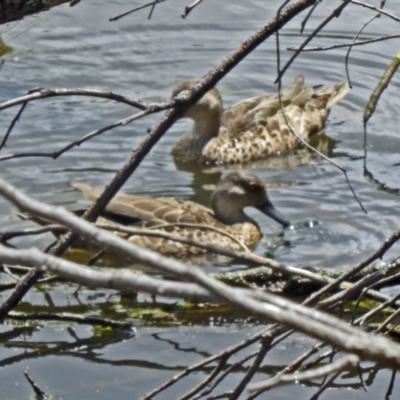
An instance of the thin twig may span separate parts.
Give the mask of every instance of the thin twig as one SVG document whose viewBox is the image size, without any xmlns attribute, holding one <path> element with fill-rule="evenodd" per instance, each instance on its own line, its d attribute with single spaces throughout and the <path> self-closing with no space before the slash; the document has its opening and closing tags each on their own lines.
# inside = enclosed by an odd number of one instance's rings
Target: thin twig
<svg viewBox="0 0 400 400">
<path fill-rule="evenodd" d="M 166 232 L 154 231 L 162 228 L 174 226 L 178 227 L 196 229 L 212 231 L 228 238 L 239 245 L 244 252 L 250 252 L 249 248 L 241 241 L 229 233 L 215 227 L 203 224 L 181 223 L 170 223 L 162 224 L 146 229 L 143 228 L 137 229 L 118 225 L 95 223 L 98 227 L 109 230 L 113 230 L 140 236 L 159 237 L 186 244 L 203 248 L 206 250 L 218 252 L 221 255 L 220 251 L 224 251 L 224 249 L 220 247 L 185 238 Z"/>
<path fill-rule="evenodd" d="M 186 18 L 193 9 L 203 1 L 204 0 L 195 0 L 193 3 L 188 6 L 185 7 L 184 11 L 181 16 L 183 19 L 187 19 Z"/>
<path fill-rule="evenodd" d="M 365 325 L 366 321 L 371 318 L 378 313 L 394 303 L 399 299 L 400 299 L 400 293 L 398 293 L 398 294 L 392 297 L 385 302 L 376 307 L 369 311 L 361 317 L 354 321 L 354 325 L 358 325 L 362 326 Z"/>
<path fill-rule="evenodd" d="M 184 395 L 179 398 L 178 400 L 187 400 L 191 399 L 194 400 L 194 395 L 195 395 L 211 382 L 223 369 L 224 368 L 229 357 L 226 355 L 223 357 L 221 357 L 217 365 L 207 377 L 206 379 L 205 379 L 198 385 L 193 388 Z"/>
<path fill-rule="evenodd" d="M 238 399 L 256 373 L 264 359 L 269 350 L 271 349 L 271 345 L 273 337 L 268 334 L 262 336 L 261 341 L 261 347 L 253 363 L 247 372 L 236 387 L 231 392 L 230 400 L 234 400 Z"/>
<path fill-rule="evenodd" d="M 378 42 L 392 39 L 396 39 L 400 37 L 400 34 L 395 34 L 397 35 L 390 35 L 379 37 L 380 38 L 362 40 L 355 42 L 351 42 L 333 45 L 329 46 L 321 47 L 307 47 L 302 49 L 301 51 L 304 52 L 311 52 L 326 51 L 334 49 L 348 47 L 353 46 L 361 46 L 366 44 Z M 289 51 L 296 51 L 300 48 L 294 47 L 287 47 L 286 49 Z"/>
<path fill-rule="evenodd" d="M 308 12 L 306 16 L 303 20 L 301 24 L 300 34 L 301 32 L 301 35 L 304 31 L 306 25 L 312 14 L 316 8 L 322 1 L 323 0 L 318 0 L 311 8 L 309 12 Z"/>
<path fill-rule="evenodd" d="M 161 2 L 166 1 L 164 0 L 156 0 L 154 1 L 141 6 L 135 8 L 113 17 L 109 18 L 109 21 L 114 21 L 119 19 L 125 16 L 137 11 L 151 6 L 152 7 Z"/>
<path fill-rule="evenodd" d="M 281 80 L 283 76 L 286 71 L 297 57 L 305 46 L 335 17 L 339 17 L 344 8 L 352 1 L 350 0 L 343 0 L 342 4 L 338 7 L 310 34 L 295 53 L 289 60 L 281 70 L 276 79 L 274 83 L 278 83 L 280 79 Z"/>
<path fill-rule="evenodd" d="M 349 83 L 349 87 L 352 88 L 351 80 L 350 77 L 348 63 L 349 65 L 349 59 L 350 53 L 354 44 L 357 40 L 359 36 L 362 32 L 371 22 L 377 18 L 379 18 L 379 14 L 377 14 L 369 19 L 359 30 L 356 34 L 353 39 L 353 45 L 349 47 L 346 53 L 345 60 L 345 66 L 347 78 Z"/>
<path fill-rule="evenodd" d="M 386 11 L 382 9 L 382 5 L 381 4 L 381 8 L 376 7 L 367 3 L 362 2 L 355 0 L 349 0 L 354 4 L 359 5 L 363 7 L 368 8 L 388 17 L 398 22 L 400 22 L 400 18 L 393 14 Z"/>
<path fill-rule="evenodd" d="M 7 241 L 16 237 L 20 237 L 40 234 L 50 232 L 54 232 L 55 230 L 64 229 L 64 227 L 60 225 L 51 224 L 46 226 L 34 228 L 29 228 L 22 230 L 0 232 L 0 241 Z"/>
<path fill-rule="evenodd" d="M 39 399 L 45 399 L 49 397 L 34 381 L 28 373 L 29 372 L 25 371 L 23 372 L 27 380 L 35 393 L 35 397 L 36 397 Z"/>
<path fill-rule="evenodd" d="M 6 144 L 6 142 L 14 126 L 21 116 L 28 103 L 26 102 L 25 102 L 21 105 L 20 109 L 11 122 L 10 126 L 8 128 L 6 133 L 3 138 L 3 139 L 0 144 L 0 152 L 2 149 Z"/>
<path fill-rule="evenodd" d="M 310 400 L 318 400 L 321 395 L 334 381 L 342 372 L 344 368 L 343 369 L 339 369 L 339 370 L 333 373 L 333 375 L 328 378 L 327 379 L 328 375 L 325 375 L 324 377 L 325 381 L 321 384 L 317 391 L 310 397 Z"/>
<path fill-rule="evenodd" d="M 166 0 L 156 0 L 151 7 L 150 12 L 149 10 L 148 20 L 150 20 L 152 16 L 156 6 L 159 3 L 164 1 Z"/>
<path fill-rule="evenodd" d="M 109 91 L 104 91 L 92 89 L 72 88 L 56 88 L 52 89 L 40 88 L 29 89 L 28 94 L 0 103 L 0 111 L 21 104 L 52 97 L 75 96 L 85 96 L 101 98 L 115 101 L 121 103 L 143 110 L 161 107 L 158 111 L 174 106 L 173 102 L 169 101 L 157 103 L 148 103 L 125 96 Z"/>
<path fill-rule="evenodd" d="M 44 312 L 32 313 L 26 314 L 28 313 L 17 312 L 13 311 L 8 314 L 7 318 L 20 321 L 39 320 L 61 321 L 68 322 L 72 322 L 80 324 L 86 324 L 104 326 L 132 332 L 137 332 L 132 323 L 114 321 L 109 319 L 102 318 L 83 315 L 79 315 L 65 312 L 63 313 L 48 313 Z"/>
<path fill-rule="evenodd" d="M 307 299 L 307 304 L 310 305 L 317 299 L 326 294 L 333 289 L 342 282 L 346 280 L 350 277 L 354 275 L 369 265 L 376 260 L 383 257 L 383 256 L 400 238 L 400 229 L 392 235 L 374 252 L 371 255 L 354 267 L 345 272 L 338 278 L 333 282 L 327 285 L 312 295 Z"/>
<path fill-rule="evenodd" d="M 395 370 L 393 370 L 391 374 L 391 378 L 384 398 L 385 400 L 389 400 L 391 395 L 392 395 L 394 384 L 395 379 L 397 371 Z"/>
<path fill-rule="evenodd" d="M 352 354 L 349 354 L 334 362 L 328 364 L 328 365 L 304 372 L 287 375 L 282 375 L 275 379 L 270 379 L 266 381 L 250 385 L 249 385 L 248 389 L 250 393 L 255 392 L 263 391 L 269 389 L 278 385 L 295 382 L 313 379 L 326 376 L 331 373 L 338 371 L 342 371 L 346 368 L 350 366 L 355 365 L 360 361 L 358 357 Z"/>
</svg>

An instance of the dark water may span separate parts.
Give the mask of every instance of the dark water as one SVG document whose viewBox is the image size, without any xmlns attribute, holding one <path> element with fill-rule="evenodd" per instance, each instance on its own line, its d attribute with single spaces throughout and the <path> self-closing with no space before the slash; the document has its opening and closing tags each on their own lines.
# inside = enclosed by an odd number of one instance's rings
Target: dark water
<svg viewBox="0 0 400 400">
<path fill-rule="evenodd" d="M 85 1 L 73 8 L 64 5 L 50 11 L 1 28 L 2 37 L 13 49 L 0 69 L 0 102 L 16 97 L 33 87 L 78 87 L 110 90 L 148 101 L 168 99 L 172 87 L 180 80 L 204 74 L 272 16 L 275 9 L 261 0 L 235 2 L 204 2 L 185 21 L 179 17 L 186 3 L 166 2 L 158 5 L 150 21 L 146 9 L 111 24 L 108 18 L 131 7 L 123 2 Z M 270 196 L 281 212 L 300 226 L 286 234 L 285 238 L 290 245 L 276 247 L 272 255 L 283 263 L 297 266 L 321 265 L 333 268 L 358 262 L 375 250 L 384 239 L 397 229 L 399 222 L 399 157 L 400 141 L 398 130 L 399 98 L 399 77 L 395 75 L 369 124 L 368 167 L 375 181 L 363 177 L 363 137 L 362 116 L 366 102 L 384 70 L 398 49 L 398 39 L 352 49 L 349 65 L 353 87 L 349 95 L 330 113 L 326 134 L 337 142 L 331 152 L 331 158 L 347 170 L 352 184 L 368 213 L 364 214 L 350 192 L 342 173 L 325 161 L 313 156 L 311 162 L 290 157 L 289 162 L 298 166 L 290 168 L 280 162 L 254 167 L 254 172 L 275 187 L 270 189 Z M 218 320 L 172 327 L 141 327 L 136 337 L 100 334 L 90 327 L 57 323 L 27 327 L 3 325 L 0 333 L 13 335 L 4 345 L 0 356 L 2 389 L 9 399 L 26 398 L 31 392 L 22 375 L 25 368 L 57 399 L 97 398 L 136 398 L 187 366 L 244 338 L 262 328 L 250 322 L 236 322 L 222 316 Z M 55 160 L 26 158 L 0 163 L 1 176 L 36 198 L 54 204 L 70 206 L 85 202 L 65 184 L 70 180 L 79 180 L 100 186 L 107 184 L 144 136 L 148 127 L 156 124 L 160 116 L 154 115 L 106 133 Z M 30 103 L 13 132 L 4 153 L 22 151 L 52 151 L 93 130 L 128 116 L 134 111 L 128 107 L 94 98 L 72 97 L 51 99 Z M 169 153 L 173 142 L 188 126 L 187 121 L 179 121 L 153 150 L 123 189 L 132 193 L 175 196 L 208 204 L 209 193 L 202 186 L 217 181 L 220 174 L 178 170 Z M 268 40 L 218 84 L 227 106 L 247 97 L 275 90 L 276 62 L 275 40 Z M 83 312 L 115 317 L 120 310 L 119 297 L 109 297 L 110 293 L 84 291 L 78 296 L 74 295 L 75 287 L 55 287 L 48 291 L 33 291 L 25 299 L 23 310 Z M 345 79 L 345 48 L 326 52 L 305 53 L 298 57 L 283 79 L 286 85 L 298 74 L 304 74 L 309 84 L 330 83 Z M 334 20 L 311 45 L 322 46 L 351 41 L 356 31 L 374 14 L 351 4 L 340 18 Z M 336 381 L 354 387 L 345 394 L 350 399 L 382 397 L 389 378 L 384 372 L 369 371 L 367 364 L 366 371 L 374 382 L 366 396 L 356 376 Z M 284 365 L 311 345 L 309 339 L 297 338 L 274 350 L 267 359 L 266 375 L 276 366 Z M 284 49 L 302 44 L 299 18 L 287 25 L 281 35 L 282 64 L 293 54 Z M 271 254 L 278 226 L 250 209 L 249 214 L 256 218 L 266 236 L 256 249 L 259 254 Z M 371 24 L 362 38 L 373 38 L 398 32 L 397 23 L 383 16 Z M 297 398 L 308 398 L 316 388 L 295 386 L 271 392 L 270 399 L 286 398 L 296 393 Z M 8 229 L 26 226 L 12 214 L 12 208 L 0 198 L 0 223 Z M 308 26 L 308 32 L 322 21 L 337 5 L 324 2 L 317 9 Z M 173 388 L 160 398 L 175 398 L 204 376 L 200 373 Z M 4 133 L 16 109 L 1 112 L 0 125 Z M 16 244 L 45 246 L 49 238 L 44 236 Z M 400 14 L 400 4 L 390 3 L 390 12 Z M 325 398 L 334 399 L 338 391 L 332 390 L 324 394 Z M 222 383 L 220 391 L 230 388 L 232 380 Z M 305 221 L 317 221 L 314 227 L 306 227 Z M 398 254 L 399 245 L 390 254 Z"/>
</svg>

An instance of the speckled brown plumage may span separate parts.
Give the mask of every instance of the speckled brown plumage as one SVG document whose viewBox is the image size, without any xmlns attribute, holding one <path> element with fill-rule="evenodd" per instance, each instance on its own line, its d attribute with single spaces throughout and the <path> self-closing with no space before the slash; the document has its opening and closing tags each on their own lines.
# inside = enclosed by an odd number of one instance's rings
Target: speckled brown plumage
<svg viewBox="0 0 400 400">
<path fill-rule="evenodd" d="M 205 95 L 182 116 L 194 119 L 193 129 L 178 139 L 173 148 L 172 153 L 176 160 L 183 162 L 222 163 L 242 163 L 265 158 L 292 150 L 299 144 L 299 140 L 290 131 L 280 105 L 278 94 L 268 94 L 244 100 L 223 111 L 221 96 L 215 87 Z M 349 88 L 347 81 L 337 83 L 324 89 L 316 91 L 311 87 L 304 87 L 304 77 L 298 76 L 286 89 L 282 90 L 282 101 L 287 119 L 297 135 L 306 140 L 312 135 L 321 132 L 329 113 L 330 108 L 345 96 Z M 180 83 L 174 90 L 173 95 L 191 87 L 197 80 L 190 80 Z"/>
</svg>

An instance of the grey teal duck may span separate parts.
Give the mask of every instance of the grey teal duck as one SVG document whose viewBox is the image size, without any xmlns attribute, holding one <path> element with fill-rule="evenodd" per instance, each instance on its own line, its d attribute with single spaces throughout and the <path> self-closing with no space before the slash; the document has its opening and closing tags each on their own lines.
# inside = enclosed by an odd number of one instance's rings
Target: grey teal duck
<svg viewBox="0 0 400 400">
<path fill-rule="evenodd" d="M 220 180 L 211 196 L 211 209 L 197 203 L 169 197 L 152 198 L 141 196 L 119 193 L 111 200 L 101 216 L 95 221 L 98 226 L 106 226 L 116 234 L 138 245 L 163 254 L 178 257 L 185 257 L 198 254 L 204 254 L 208 250 L 163 238 L 137 235 L 119 231 L 115 228 L 126 227 L 138 229 L 150 229 L 154 232 L 162 232 L 235 251 L 242 251 L 244 246 L 253 246 L 261 239 L 261 233 L 258 224 L 244 212 L 244 207 L 253 207 L 270 217 L 285 227 L 291 225 L 275 208 L 269 199 L 264 183 L 259 178 L 244 171 L 238 171 L 230 173 Z M 82 192 L 89 201 L 93 202 L 100 196 L 103 190 L 80 182 L 71 182 L 70 186 Z M 86 249 L 91 251 L 99 249 L 88 246 L 81 239 L 74 243 L 74 247 Z M 32 219 L 41 224 L 50 224 L 42 219 L 24 215 L 20 217 Z M 61 230 L 57 234 L 65 231 Z"/>
<path fill-rule="evenodd" d="M 181 118 L 191 118 L 194 122 L 192 129 L 179 138 L 173 146 L 172 153 L 176 161 L 185 162 L 198 162 L 210 164 L 235 163 L 244 163 L 288 152 L 296 148 L 299 144 L 299 140 L 291 132 L 281 108 L 278 93 L 266 94 L 256 97 L 246 99 L 224 110 L 220 93 L 214 88 L 208 92 L 194 105 L 183 114 Z M 340 82 L 319 90 L 312 87 L 304 87 L 304 76 L 297 76 L 291 85 L 281 91 L 283 108 L 288 121 L 298 136 L 307 141 L 313 135 L 321 132 L 329 113 L 330 108 L 344 97 L 350 88 L 347 81 Z M 178 83 L 173 92 L 173 97 L 193 86 L 198 80 L 193 79 Z"/>
</svg>

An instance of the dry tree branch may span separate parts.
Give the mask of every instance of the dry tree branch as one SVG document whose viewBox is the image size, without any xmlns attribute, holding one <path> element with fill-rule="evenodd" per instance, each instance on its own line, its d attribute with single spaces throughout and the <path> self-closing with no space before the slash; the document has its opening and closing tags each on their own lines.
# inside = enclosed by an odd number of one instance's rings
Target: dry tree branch
<svg viewBox="0 0 400 400">
<path fill-rule="evenodd" d="M 357 365 L 360 360 L 359 358 L 353 354 L 349 354 L 334 362 L 332 362 L 324 366 L 320 367 L 304 372 L 286 375 L 287 374 L 281 375 L 277 378 L 269 379 L 265 381 L 249 385 L 248 389 L 250 393 L 264 391 L 278 385 L 323 377 L 338 371 L 342 371 L 348 367 L 353 365 Z"/>
<path fill-rule="evenodd" d="M 226 253 L 222 255 L 227 255 L 224 248 L 223 248 L 210 244 L 203 243 L 198 241 L 184 238 L 178 235 L 167 233 L 169 232 L 155 231 L 161 226 L 154 226 L 149 229 L 140 228 L 138 229 L 127 227 L 122 227 L 118 225 L 97 223 L 96 226 L 103 229 L 117 231 L 134 235 L 141 236 L 158 237 L 185 244 L 201 248 L 219 254 Z M 230 234 L 214 227 L 201 224 L 179 223 L 172 223 L 170 224 L 163 224 L 162 227 L 169 226 L 188 227 L 197 229 L 213 231 L 232 240 L 240 246 L 244 252 L 250 252 L 247 246 L 242 242 Z"/>
<path fill-rule="evenodd" d="M 27 103 L 33 101 L 54 97 L 67 96 L 82 96 L 95 97 L 115 101 L 121 103 L 143 110 L 151 109 L 161 107 L 154 111 L 161 111 L 174 106 L 173 102 L 169 101 L 162 103 L 148 103 L 138 100 L 116 93 L 109 91 L 104 91 L 93 89 L 71 88 L 56 88 L 52 89 L 42 88 L 36 88 L 34 89 L 30 89 L 27 94 L 4 102 L 0 104 L 0 111 L 21 104 Z"/>
<path fill-rule="evenodd" d="M 381 287 L 390 286 L 394 282 L 398 282 L 398 280 L 400 277 L 400 272 L 389 275 L 389 276 L 381 278 L 375 282 L 368 288 L 365 289 L 368 290 L 369 290 L 369 288 Z"/>
<path fill-rule="evenodd" d="M 400 22 L 400 18 L 395 15 L 384 10 L 383 11 L 382 2 L 381 3 L 381 8 L 376 7 L 367 3 L 362 2 L 355 0 L 350 0 L 353 4 L 362 6 L 363 7 L 368 8 L 372 10 L 376 11 L 380 14 L 384 15 L 398 22 Z"/>
<path fill-rule="evenodd" d="M 29 228 L 22 230 L 0 232 L 0 242 L 5 242 L 12 239 L 16 237 L 20 237 L 40 234 L 49 232 L 53 232 L 53 231 L 64 227 L 60 226 L 62 225 L 58 225 L 52 224 L 53 225 L 49 225 L 41 227 L 33 228 Z"/>
<path fill-rule="evenodd" d="M 327 294 L 341 283 L 352 276 L 353 276 L 376 260 L 383 257 L 383 256 L 400 238 L 400 229 L 392 235 L 374 252 L 368 257 L 362 261 L 356 266 L 346 271 L 338 278 L 333 282 L 327 285 L 317 292 L 311 295 L 307 300 L 307 306 L 312 304 L 323 295 Z"/>
<path fill-rule="evenodd" d="M 390 276 L 396 273 L 400 268 L 400 256 L 388 265 L 372 274 L 361 279 L 357 282 L 351 287 L 345 290 L 333 295 L 326 299 L 321 301 L 318 306 L 324 308 L 324 309 L 332 307 L 343 301 L 343 300 L 351 298 L 357 295 L 366 287 L 376 282 L 383 277 Z"/>
<path fill-rule="evenodd" d="M 364 128 L 366 125 L 373 114 L 375 110 L 380 97 L 384 91 L 387 87 L 400 64 L 400 51 L 393 59 L 391 63 L 385 71 L 378 84 L 374 90 L 369 100 L 364 112 L 363 118 Z"/>
<path fill-rule="evenodd" d="M 384 398 L 385 400 L 389 400 L 391 396 L 393 390 L 394 384 L 395 379 L 397 371 L 393 370 L 392 372 L 390 381 Z"/>
<path fill-rule="evenodd" d="M 275 324 L 270 327 L 265 328 L 251 337 L 247 338 L 236 344 L 218 353 L 187 368 L 147 394 L 139 400 L 150 400 L 157 394 L 171 386 L 178 381 L 193 372 L 199 370 L 203 367 L 215 361 L 226 358 L 229 359 L 229 357 L 259 341 L 262 336 L 268 334 L 275 337 L 285 330 Z M 196 400 L 210 393 L 229 373 L 233 369 L 237 366 L 241 365 L 250 359 L 257 356 L 258 350 L 250 355 L 245 357 L 241 360 L 233 364 L 228 368 L 225 371 L 220 377 L 213 382 L 208 384 L 208 389 L 193 397 L 193 400 Z M 279 339 L 274 343 L 279 343 Z"/>
<path fill-rule="evenodd" d="M 299 369 L 303 362 L 307 360 L 307 359 L 321 350 L 327 344 L 323 343 L 319 343 L 311 348 L 296 359 L 290 364 L 273 376 L 271 379 L 276 380 L 278 381 L 280 376 L 285 375 L 295 370 Z"/>
<path fill-rule="evenodd" d="M 199 370 L 207 365 L 219 360 L 231 357 L 234 354 L 259 341 L 262 335 L 274 329 L 267 328 L 244 340 L 208 358 L 186 368 L 144 396 L 139 400 L 149 400 L 159 393 L 168 388 L 181 379 L 193 372 Z M 234 368 L 234 364 L 226 370 L 222 376 L 212 383 L 208 384 L 209 389 L 195 397 L 196 399 L 211 392 L 211 390 L 221 382 L 229 372 L 230 368 Z M 258 352 L 255 352 L 247 357 L 250 359 L 256 356 Z M 239 365 L 247 361 L 247 358 L 245 358 L 237 363 Z M 279 330 L 275 330 L 274 334 L 278 334 Z"/>
<path fill-rule="evenodd" d="M 375 183 L 371 173 L 370 172 L 367 167 L 367 125 L 369 120 L 375 111 L 378 102 L 383 92 L 387 87 L 398 68 L 400 64 L 400 51 L 393 59 L 391 63 L 385 71 L 378 84 L 371 95 L 367 105 L 364 111 L 363 119 L 364 131 L 364 177 L 370 182 Z"/>
<path fill-rule="evenodd" d="M 328 378 L 327 379 L 328 374 L 323 378 L 325 379 L 323 383 L 319 386 L 318 390 L 310 397 L 310 400 L 319 400 L 320 397 L 323 392 L 332 385 L 335 380 L 341 373 L 346 367 L 346 366 L 342 369 L 339 368 L 336 372 L 333 372 L 333 375 Z M 349 363 L 348 367 L 352 366 L 354 364 Z M 339 360 L 337 363 L 341 362 Z M 334 366 L 333 369 L 335 369 Z"/>
<path fill-rule="evenodd" d="M 400 314 L 400 309 L 397 310 L 397 311 L 392 314 L 382 322 L 378 328 L 376 329 L 376 333 L 380 333 L 384 331 L 392 321 L 396 319 Z"/>
<path fill-rule="evenodd" d="M 196 396 L 195 395 L 210 383 L 211 383 L 214 378 L 218 376 L 218 375 L 224 368 L 229 357 L 225 356 L 220 358 L 219 362 L 209 375 L 198 385 L 193 388 L 184 395 L 179 398 L 178 400 L 190 400 L 188 399 L 194 400 L 197 398 L 202 397 L 202 395 Z"/>
<path fill-rule="evenodd" d="M 167 381 L 159 387 L 155 389 L 142 398 L 142 400 L 147 400 L 176 382 L 180 379 L 192 372 L 220 358 L 221 357 L 230 356 L 258 341 L 264 334 L 269 334 L 275 337 L 283 331 L 277 325 L 273 325 L 269 328 L 267 328 L 258 333 L 251 338 L 241 342 L 237 345 L 225 350 L 218 354 L 200 362 L 186 369 L 181 373 L 175 376 L 171 379 Z M 301 356 L 290 365 L 280 372 L 279 375 L 283 373 L 290 372 L 294 369 L 299 367 L 302 362 L 325 345 L 325 343 L 321 343 Z M 208 389 L 197 396 L 194 399 L 207 395 L 220 383 L 235 365 L 233 363 L 232 366 L 225 371 L 221 376 L 212 383 L 208 384 Z M 255 357 L 258 352 L 250 354 L 249 359 Z M 282 337 L 289 335 L 293 331 L 290 331 L 285 333 Z M 316 360 L 314 364 L 319 363 L 322 359 Z M 249 400 L 254 398 L 256 395 L 248 397 Z M 320 296 L 325 295 L 324 291 L 321 291 Z M 303 303 L 304 304 L 310 303 L 306 299 Z M 247 361 L 247 358 L 243 358 L 243 362 Z M 277 340 L 272 347 L 278 342 Z"/>
<path fill-rule="evenodd" d="M 39 399 L 45 399 L 49 397 L 42 388 L 40 388 L 28 373 L 27 371 L 24 371 L 24 374 L 28 382 L 33 390 L 35 394 L 35 397 Z"/>
<path fill-rule="evenodd" d="M 261 346 L 255 359 L 253 363 L 247 372 L 236 387 L 230 393 L 230 400 L 235 400 L 239 398 L 243 391 L 244 391 L 259 368 L 268 352 L 271 348 L 271 344 L 274 336 L 268 333 L 261 337 L 260 342 L 261 340 Z"/>
<path fill-rule="evenodd" d="M 130 290 L 144 292 L 153 295 L 185 299 L 189 301 L 196 302 L 216 301 L 216 297 L 198 286 L 194 284 L 155 278 L 128 270 L 120 270 L 116 272 L 98 270 L 75 263 L 43 253 L 36 249 L 10 249 L 0 245 L 0 261 L 12 264 L 21 264 L 33 267 L 37 267 L 44 271 L 51 272 L 71 281 L 93 288 L 100 287 L 122 291 Z"/>
<path fill-rule="evenodd" d="M 141 6 L 139 6 L 135 8 L 123 13 L 110 18 L 109 17 L 109 21 L 114 21 L 119 19 L 125 16 L 137 11 L 148 7 L 152 7 L 151 11 L 149 15 L 148 19 L 150 19 L 152 14 L 152 10 L 153 10 L 156 4 L 166 1 L 164 0 L 156 0 L 154 1 Z"/>
<path fill-rule="evenodd" d="M 246 362 L 254 358 L 258 355 L 259 350 L 257 350 L 252 353 L 244 357 L 239 361 L 235 362 L 225 369 L 225 371 L 216 379 L 212 382 L 207 383 L 207 389 L 193 397 L 191 400 L 198 400 L 198 399 L 207 395 L 212 392 L 215 388 L 217 386 L 229 375 L 233 372 L 232 371 L 243 365 Z M 208 377 L 202 382 L 202 384 L 207 380 L 208 382 Z"/>
<path fill-rule="evenodd" d="M 360 29 L 355 36 L 353 40 L 353 44 L 357 40 L 359 36 L 366 27 L 374 20 L 378 18 L 380 18 L 381 12 L 379 11 L 376 15 L 370 18 Z M 348 64 L 350 53 L 352 49 L 353 46 L 349 46 L 345 59 L 345 64 L 346 72 L 349 83 L 350 88 L 352 88 L 349 72 Z M 381 0 L 381 7 L 380 11 L 384 6 L 385 0 Z"/>
<path fill-rule="evenodd" d="M 366 321 L 374 316 L 381 311 L 390 306 L 396 302 L 400 299 L 400 293 L 392 297 L 385 302 L 376 307 L 369 311 L 361 317 L 354 321 L 353 325 L 358 325 L 363 326 L 366 322 Z"/>
<path fill-rule="evenodd" d="M 361 269 L 365 263 L 367 263 L 375 257 L 387 251 L 390 246 L 394 244 L 398 240 L 399 232 L 396 232 L 396 234 L 392 235 L 372 256 L 368 257 L 366 261 L 360 263 L 357 267 L 349 271 L 350 275 Z M 318 306 L 325 310 L 326 307 L 330 307 L 334 304 L 347 299 L 342 297 L 345 293 L 344 291 L 338 295 L 332 297 L 337 299 L 332 302 L 330 297 L 324 301 L 320 302 Z M 389 299 L 384 303 L 369 313 L 367 318 L 371 317 L 375 314 L 381 310 L 386 306 L 390 304 L 394 304 L 398 300 L 398 296 Z M 304 304 L 310 304 L 315 303 L 317 298 L 312 295 L 302 303 Z M 323 288 L 318 292 L 318 298 L 327 293 L 326 288 L 330 286 L 329 284 L 327 287 Z M 361 317 L 353 323 L 357 325 L 363 322 Z M 300 358 L 302 363 L 302 357 L 308 358 L 308 351 L 302 356 Z M 284 372 L 284 370 L 275 375 L 273 379 Z M 326 345 L 324 343 L 319 343 L 318 347 Z M 396 268 L 396 263 L 394 263 L 394 268 Z M 338 279 L 340 280 L 343 279 L 343 276 Z M 253 399 L 253 396 L 249 397 Z M 337 298 L 341 297 L 340 300 Z M 296 361 L 292 363 L 293 365 Z M 349 299 L 349 296 L 346 298 Z M 365 285 L 365 279 L 364 282 Z"/>
<path fill-rule="evenodd" d="M 3 139 L 0 144 L 0 152 L 3 147 L 4 147 L 9 136 L 17 121 L 19 121 L 20 118 L 25 108 L 26 108 L 27 102 L 26 102 L 21 105 L 20 109 L 16 115 L 15 115 L 10 124 Z"/>
<path fill-rule="evenodd" d="M 48 313 L 44 312 L 30 313 L 29 314 L 18 312 L 13 311 L 8 314 L 7 318 L 15 320 L 23 321 L 34 320 L 45 320 L 58 321 L 73 322 L 79 324 L 86 324 L 103 326 L 127 331 L 136 332 L 136 330 L 133 325 L 133 324 L 125 322 L 121 322 L 108 319 L 84 315 L 80 315 L 66 312 L 58 313 Z"/>
<path fill-rule="evenodd" d="M 186 18 L 193 9 L 200 4 L 203 0 L 195 0 L 193 3 L 188 6 L 185 7 L 184 11 L 181 16 L 183 19 L 187 19 Z"/>
<path fill-rule="evenodd" d="M 303 33 L 306 25 L 312 14 L 320 3 L 322 2 L 322 0 L 318 0 L 311 8 L 310 10 L 302 22 L 301 25 L 300 33 Z"/>
<path fill-rule="evenodd" d="M 349 83 L 349 87 L 352 88 L 352 86 L 349 71 L 349 66 L 348 68 L 350 53 L 352 49 L 353 45 L 350 45 L 346 53 L 345 60 L 345 67 L 347 78 Z M 363 24 L 363 25 L 356 34 L 353 39 L 353 44 L 356 42 L 359 36 L 363 31 L 371 22 L 377 18 L 379 18 L 379 14 L 377 14 L 369 19 L 368 21 Z"/>
<path fill-rule="evenodd" d="M 398 35 L 390 35 L 379 37 L 380 38 L 362 40 L 354 42 L 345 43 L 328 46 L 322 47 L 306 47 L 301 50 L 303 52 L 310 52 L 327 51 L 333 49 L 348 47 L 353 46 L 360 46 L 371 43 L 393 39 L 399 38 L 400 36 L 400 35 L 396 34 Z M 287 47 L 286 49 L 289 51 L 296 51 L 300 48 L 294 47 Z"/>
<path fill-rule="evenodd" d="M 258 350 L 244 357 L 240 360 L 232 364 L 216 379 L 214 381 L 207 384 L 207 389 L 193 397 L 191 397 L 192 400 L 196 400 L 207 395 L 213 391 L 217 385 L 218 385 L 231 373 L 233 369 L 237 368 L 242 365 L 246 362 L 253 358 L 256 358 L 255 363 L 260 363 L 258 362 L 262 360 L 259 357 L 259 350 Z M 268 338 L 267 340 L 270 342 L 279 335 L 282 329 L 268 329 L 268 328 L 257 334 L 258 338 L 257 340 L 263 341 L 263 338 Z M 238 385 L 236 389 L 230 391 L 229 394 L 232 400 L 235 393 L 236 398 L 239 394 L 238 388 L 243 385 L 243 380 L 250 381 L 252 377 L 256 372 L 257 368 L 251 367 L 251 372 L 247 373 L 246 375 Z M 272 348 L 285 339 L 293 333 L 291 330 L 284 333 L 277 338 L 274 343 L 269 345 L 270 348 Z M 194 394 L 199 391 L 203 386 L 205 381 L 209 381 L 207 376 L 198 386 L 200 389 L 192 393 Z M 225 353 L 221 358 L 226 358 L 226 362 L 228 358 L 232 355 L 232 353 L 228 357 Z M 182 400 L 185 396 L 179 399 Z"/>
</svg>

